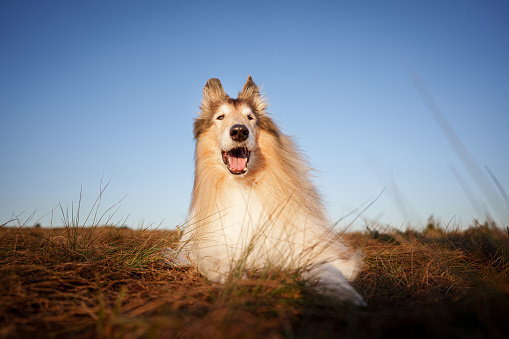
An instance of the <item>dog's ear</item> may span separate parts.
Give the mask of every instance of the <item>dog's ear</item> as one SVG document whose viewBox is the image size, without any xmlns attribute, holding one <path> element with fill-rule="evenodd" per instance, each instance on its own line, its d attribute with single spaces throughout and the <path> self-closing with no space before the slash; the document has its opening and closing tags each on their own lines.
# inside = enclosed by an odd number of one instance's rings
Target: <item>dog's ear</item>
<svg viewBox="0 0 509 339">
<path fill-rule="evenodd" d="M 245 84 L 241 92 L 239 92 L 238 99 L 240 99 L 248 101 L 258 113 L 262 114 L 265 113 L 265 108 L 266 110 L 267 105 L 264 98 L 260 94 L 259 88 L 252 79 L 251 75 L 249 75 Z"/>
<path fill-rule="evenodd" d="M 245 84 L 242 90 L 239 94 L 238 98 L 240 99 L 249 100 L 260 96 L 259 89 L 252 79 L 251 75 L 249 75 Z"/>
<path fill-rule="evenodd" d="M 215 78 L 210 78 L 207 82 L 203 90 L 203 94 L 202 109 L 203 113 L 206 113 L 213 108 L 215 104 L 229 97 L 225 92 L 219 79 Z"/>
</svg>

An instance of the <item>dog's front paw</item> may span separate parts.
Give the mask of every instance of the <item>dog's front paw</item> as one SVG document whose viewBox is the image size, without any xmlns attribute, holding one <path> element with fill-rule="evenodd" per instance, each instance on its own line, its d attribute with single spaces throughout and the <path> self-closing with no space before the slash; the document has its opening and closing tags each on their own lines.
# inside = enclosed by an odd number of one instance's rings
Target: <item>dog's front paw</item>
<svg viewBox="0 0 509 339">
<path fill-rule="evenodd" d="M 173 267 L 185 267 L 192 266 L 192 262 L 190 261 L 188 257 L 188 253 L 183 251 L 179 249 L 172 248 L 168 248 L 164 250 L 163 250 L 161 254 L 163 259 L 162 259 L 164 263 Z"/>
</svg>

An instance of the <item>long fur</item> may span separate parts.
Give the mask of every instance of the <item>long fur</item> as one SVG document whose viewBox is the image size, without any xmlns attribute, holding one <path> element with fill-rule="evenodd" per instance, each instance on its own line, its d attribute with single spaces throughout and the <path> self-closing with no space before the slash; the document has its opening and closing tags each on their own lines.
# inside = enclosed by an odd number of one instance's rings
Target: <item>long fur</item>
<svg viewBox="0 0 509 339">
<path fill-rule="evenodd" d="M 345 245 L 329 228 L 330 223 L 325 215 L 322 201 L 309 177 L 310 168 L 290 137 L 282 133 L 266 111 L 267 104 L 250 76 L 236 99 L 229 98 L 218 79 L 210 79 L 204 87 L 201 111 L 194 124 L 194 135 L 196 140 L 195 161 L 195 177 L 188 222 L 181 240 L 176 261 L 180 265 L 196 265 L 200 272 L 212 281 L 224 283 L 232 271 L 240 266 L 246 269 L 257 269 L 274 266 L 300 270 L 303 276 L 320 292 L 326 295 L 360 304 L 364 303 L 362 298 L 346 281 L 355 278 L 362 266 L 360 256 Z M 246 173 L 232 173 L 222 159 L 222 153 L 238 146 L 246 147 L 250 153 Z M 230 129 L 234 125 L 247 127 L 249 138 L 239 141 L 233 140 Z"/>
</svg>

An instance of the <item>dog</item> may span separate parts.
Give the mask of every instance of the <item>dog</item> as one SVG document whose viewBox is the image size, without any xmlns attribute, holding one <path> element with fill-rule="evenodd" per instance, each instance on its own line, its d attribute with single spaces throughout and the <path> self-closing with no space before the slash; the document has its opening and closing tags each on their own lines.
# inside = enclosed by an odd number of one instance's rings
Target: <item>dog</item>
<svg viewBox="0 0 509 339">
<path fill-rule="evenodd" d="M 309 177 L 310 168 L 290 137 L 282 133 L 267 111 L 267 102 L 250 76 L 235 100 L 226 94 L 219 79 L 215 78 L 209 79 L 204 87 L 199 116 L 194 120 L 195 156 L 195 176 L 188 221 L 177 249 L 175 264 L 181 266 L 195 265 L 199 271 L 211 281 L 224 284 L 232 272 L 239 268 L 253 270 L 275 267 L 296 270 L 320 294 L 364 306 L 363 299 L 348 282 L 356 277 L 362 267 L 361 256 L 348 248 L 330 228 L 321 199 Z"/>
</svg>

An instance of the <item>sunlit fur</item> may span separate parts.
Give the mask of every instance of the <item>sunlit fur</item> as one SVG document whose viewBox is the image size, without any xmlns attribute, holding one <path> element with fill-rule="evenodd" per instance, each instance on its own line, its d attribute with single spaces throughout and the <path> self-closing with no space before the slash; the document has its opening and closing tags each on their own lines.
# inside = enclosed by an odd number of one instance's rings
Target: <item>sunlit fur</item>
<svg viewBox="0 0 509 339">
<path fill-rule="evenodd" d="M 291 139 L 280 131 L 266 111 L 267 104 L 250 76 L 236 99 L 229 98 L 218 79 L 211 79 L 205 84 L 200 114 L 194 122 L 194 135 L 196 140 L 195 161 L 195 179 L 187 227 L 183 233 L 176 262 L 181 265 L 195 264 L 200 272 L 214 282 L 225 283 L 233 269 L 261 269 L 269 267 L 280 267 L 297 270 L 322 294 L 363 305 L 362 297 L 346 282 L 355 277 L 361 268 L 360 256 L 348 248 L 329 228 L 330 223 L 324 213 L 324 208 L 320 197 L 309 178 L 310 169 Z M 243 124 L 249 129 L 249 138 L 241 143 L 251 151 L 246 173 L 238 175 L 229 172 L 220 155 L 237 144 L 229 137 L 229 129 L 235 124 Z"/>
</svg>

